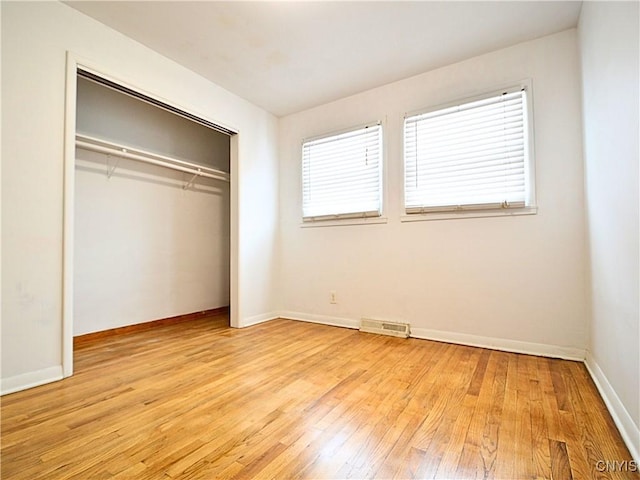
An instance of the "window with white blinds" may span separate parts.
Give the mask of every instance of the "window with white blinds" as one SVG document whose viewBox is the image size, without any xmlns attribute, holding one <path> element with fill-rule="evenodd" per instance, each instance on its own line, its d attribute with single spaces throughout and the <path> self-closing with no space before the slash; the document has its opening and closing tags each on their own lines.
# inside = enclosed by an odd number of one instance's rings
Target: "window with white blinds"
<svg viewBox="0 0 640 480">
<path fill-rule="evenodd" d="M 406 213 L 421 213 L 453 211 L 522 208 L 530 205 L 531 195 L 529 141 L 529 122 L 526 90 L 520 86 L 486 98 L 408 117 L 404 124 L 405 198 Z"/>
<path fill-rule="evenodd" d="M 381 204 L 382 126 L 378 123 L 337 134 L 303 142 L 302 152 L 303 220 L 308 221 L 330 219 L 381 216 Z"/>
</svg>

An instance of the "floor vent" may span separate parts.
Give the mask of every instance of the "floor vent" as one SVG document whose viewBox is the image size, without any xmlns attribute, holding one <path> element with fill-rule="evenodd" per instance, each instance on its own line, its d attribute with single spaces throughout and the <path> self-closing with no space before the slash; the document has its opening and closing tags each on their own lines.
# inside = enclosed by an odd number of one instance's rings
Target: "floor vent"
<svg viewBox="0 0 640 480">
<path fill-rule="evenodd" d="M 410 333 L 410 325 L 407 323 L 402 323 L 378 320 L 362 318 L 360 324 L 359 331 L 370 333 L 394 336 L 404 338 L 408 338 Z"/>
</svg>

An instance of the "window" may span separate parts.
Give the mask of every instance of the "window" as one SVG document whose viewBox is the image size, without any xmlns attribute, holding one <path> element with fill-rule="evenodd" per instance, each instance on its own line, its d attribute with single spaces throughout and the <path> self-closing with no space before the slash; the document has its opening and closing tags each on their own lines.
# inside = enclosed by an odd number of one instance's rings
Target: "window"
<svg viewBox="0 0 640 480">
<path fill-rule="evenodd" d="M 405 208 L 407 213 L 462 212 L 469 210 L 522 209 L 532 205 L 533 195 L 529 130 L 529 112 L 526 87 L 519 86 L 480 99 L 407 117 L 404 124 L 405 196 Z"/>
<path fill-rule="evenodd" d="M 305 141 L 302 148 L 303 219 L 307 221 L 347 218 L 381 216 L 381 186 L 382 126 L 378 123 L 341 133 Z"/>
</svg>

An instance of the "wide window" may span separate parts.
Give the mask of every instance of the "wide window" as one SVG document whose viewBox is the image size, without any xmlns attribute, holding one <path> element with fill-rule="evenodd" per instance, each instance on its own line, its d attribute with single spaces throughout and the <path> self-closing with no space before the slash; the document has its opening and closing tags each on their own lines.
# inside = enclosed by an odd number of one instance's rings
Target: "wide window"
<svg viewBox="0 0 640 480">
<path fill-rule="evenodd" d="M 407 214 L 473 210 L 520 209 L 532 205 L 533 195 L 529 129 L 529 112 L 526 87 L 519 86 L 475 100 L 406 117 L 404 125 L 405 205 Z"/>
<path fill-rule="evenodd" d="M 305 221 L 345 218 L 380 216 L 382 199 L 381 190 L 382 140 L 382 125 L 374 124 L 344 132 L 309 140 L 303 143 L 302 152 L 303 216 Z"/>
</svg>

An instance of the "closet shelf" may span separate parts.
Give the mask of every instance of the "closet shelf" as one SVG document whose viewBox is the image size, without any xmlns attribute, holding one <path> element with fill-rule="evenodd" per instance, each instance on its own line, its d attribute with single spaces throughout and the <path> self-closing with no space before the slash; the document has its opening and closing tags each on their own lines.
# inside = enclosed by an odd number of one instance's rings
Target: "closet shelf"
<svg viewBox="0 0 640 480">
<path fill-rule="evenodd" d="M 230 182 L 230 176 L 228 173 L 208 167 L 158 154 L 153 153 L 93 137 L 86 135 L 76 134 L 76 147 L 91 151 L 120 157 L 177 170 L 195 175 L 185 187 L 186 188 L 192 184 L 194 179 L 198 176 Z"/>
</svg>

